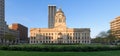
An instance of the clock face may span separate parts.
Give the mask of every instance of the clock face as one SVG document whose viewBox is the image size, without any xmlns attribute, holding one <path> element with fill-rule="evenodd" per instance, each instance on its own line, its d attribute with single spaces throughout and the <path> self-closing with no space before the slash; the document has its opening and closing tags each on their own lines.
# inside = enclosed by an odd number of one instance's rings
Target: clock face
<svg viewBox="0 0 120 56">
<path fill-rule="evenodd" d="M 56 12 L 55 19 L 55 25 L 54 23 L 55 28 L 61 28 L 59 29 L 57 30 L 59 31 L 64 31 L 63 27 L 64 28 L 66 28 L 65 16 L 64 13 L 60 12 L 58 12 L 57 14 Z"/>
<path fill-rule="evenodd" d="M 56 16 L 57 18 L 62 19 L 63 17 L 62 13 L 58 13 Z"/>
<path fill-rule="evenodd" d="M 62 18 L 63 17 L 62 14 L 59 14 L 59 18 Z"/>
</svg>

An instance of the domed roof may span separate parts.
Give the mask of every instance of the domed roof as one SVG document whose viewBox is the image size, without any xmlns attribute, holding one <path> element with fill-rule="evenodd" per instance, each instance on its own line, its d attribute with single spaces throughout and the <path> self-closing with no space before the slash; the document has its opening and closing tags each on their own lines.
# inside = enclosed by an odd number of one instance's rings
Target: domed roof
<svg viewBox="0 0 120 56">
<path fill-rule="evenodd" d="M 63 13 L 62 9 L 60 7 L 57 11 L 57 14 L 59 12 Z"/>
</svg>

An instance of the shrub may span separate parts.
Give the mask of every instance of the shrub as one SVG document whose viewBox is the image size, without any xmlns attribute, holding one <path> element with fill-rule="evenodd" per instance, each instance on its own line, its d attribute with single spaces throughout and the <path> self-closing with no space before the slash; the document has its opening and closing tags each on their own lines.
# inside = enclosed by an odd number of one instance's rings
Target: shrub
<svg viewBox="0 0 120 56">
<path fill-rule="evenodd" d="M 99 51 L 103 51 L 116 50 L 120 50 L 120 46 L 107 46 L 99 45 L 101 46 L 97 45 L 99 46 L 95 45 L 97 46 L 93 45 L 12 45 L 10 46 L 0 46 L 0 50 L 6 50 L 19 51 L 34 51 L 47 52 L 86 52 Z"/>
</svg>

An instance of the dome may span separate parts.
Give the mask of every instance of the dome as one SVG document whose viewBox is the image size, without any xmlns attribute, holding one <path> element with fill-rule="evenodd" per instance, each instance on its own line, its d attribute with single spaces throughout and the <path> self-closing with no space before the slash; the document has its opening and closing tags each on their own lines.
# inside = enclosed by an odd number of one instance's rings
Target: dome
<svg viewBox="0 0 120 56">
<path fill-rule="evenodd" d="M 60 8 L 58 9 L 57 10 L 57 14 L 59 12 L 63 13 L 62 9 Z"/>
</svg>

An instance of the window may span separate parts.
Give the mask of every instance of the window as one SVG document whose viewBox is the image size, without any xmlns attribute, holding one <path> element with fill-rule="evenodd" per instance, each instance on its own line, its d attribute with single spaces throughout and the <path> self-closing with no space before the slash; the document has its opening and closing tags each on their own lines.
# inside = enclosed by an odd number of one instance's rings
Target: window
<svg viewBox="0 0 120 56">
<path fill-rule="evenodd" d="M 48 33 L 45 34 L 48 35 Z"/>
<path fill-rule="evenodd" d="M 39 42 L 42 43 L 42 41 Z"/>
<path fill-rule="evenodd" d="M 84 43 L 84 41 L 81 42 Z"/>
<path fill-rule="evenodd" d="M 52 39 L 54 38 L 52 37 L 51 37 Z"/>
<path fill-rule="evenodd" d="M 45 35 L 44 32 L 43 35 Z"/>
<path fill-rule="evenodd" d="M 30 38 L 33 39 L 33 37 Z"/>
<path fill-rule="evenodd" d="M 80 37 L 77 38 L 80 39 Z"/>
<path fill-rule="evenodd" d="M 69 39 L 69 37 L 66 38 Z"/>
<path fill-rule="evenodd" d="M 84 39 L 84 37 L 81 38 Z"/>
<path fill-rule="evenodd" d="M 49 34 L 50 36 L 50 33 Z"/>
<path fill-rule="evenodd" d="M 37 41 L 36 41 L 37 43 L 39 42 Z"/>
<path fill-rule="evenodd" d="M 84 41 L 85 43 L 87 42 L 85 41 Z"/>
<path fill-rule="evenodd" d="M 82 36 L 84 36 L 84 33 L 82 33 Z"/>
<path fill-rule="evenodd" d="M 48 43 L 48 41 L 45 42 Z"/>
<path fill-rule="evenodd" d="M 77 40 L 77 37 L 76 38 Z"/>
<path fill-rule="evenodd" d="M 53 41 L 52 42 L 53 44 Z"/>
<path fill-rule="evenodd" d="M 49 41 L 51 38 L 52 37 L 49 37 Z"/>
<path fill-rule="evenodd" d="M 52 34 L 53 36 L 53 33 Z"/>
<path fill-rule="evenodd" d="M 35 39 L 35 37 L 32 38 Z"/>
<path fill-rule="evenodd" d="M 75 43 L 74 40 L 73 43 Z"/>
<path fill-rule="evenodd" d="M 67 35 L 69 36 L 69 32 Z"/>
<path fill-rule="evenodd" d="M 77 37 L 77 32 L 76 35 Z"/>
<path fill-rule="evenodd" d="M 69 38 L 72 39 L 72 37 Z"/>
<path fill-rule="evenodd" d="M 48 39 L 48 37 L 45 38 Z"/>
<path fill-rule="evenodd" d="M 73 39 L 76 39 L 74 36 Z"/>
<path fill-rule="evenodd" d="M 61 31 L 59 34 L 58 32 L 58 35 L 62 35 Z"/>
<path fill-rule="evenodd" d="M 50 41 L 49 42 L 50 44 Z"/>
<path fill-rule="evenodd" d="M 88 42 L 89 44 L 89 41 Z"/>
<path fill-rule="evenodd" d="M 33 43 L 33 41 L 30 42 Z"/>
<path fill-rule="evenodd" d="M 69 34 L 72 35 L 72 33 Z"/>
<path fill-rule="evenodd" d="M 42 42 L 45 43 L 45 41 Z"/>
<path fill-rule="evenodd" d="M 79 42 L 80 44 L 80 41 Z"/>
<path fill-rule="evenodd" d="M 59 19 L 59 23 L 63 22 L 62 21 L 62 19 Z"/>
</svg>

